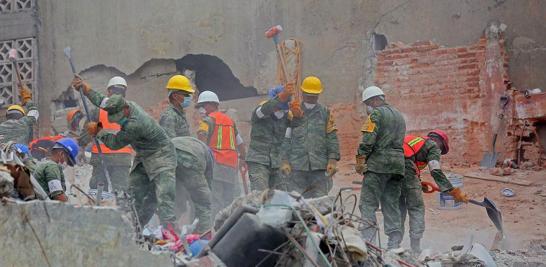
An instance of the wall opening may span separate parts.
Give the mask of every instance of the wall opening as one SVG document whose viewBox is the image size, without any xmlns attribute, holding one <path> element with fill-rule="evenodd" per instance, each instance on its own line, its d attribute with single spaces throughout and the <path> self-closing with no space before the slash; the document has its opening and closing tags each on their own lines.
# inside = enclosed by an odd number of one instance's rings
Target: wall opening
<svg viewBox="0 0 546 267">
<path fill-rule="evenodd" d="M 385 49 L 388 43 L 387 37 L 385 35 L 377 33 L 373 32 L 375 33 L 372 33 L 374 51 L 380 51 Z"/>
<path fill-rule="evenodd" d="M 204 91 L 208 90 L 216 93 L 222 101 L 240 98 L 256 96 L 257 94 L 257 89 L 251 86 L 243 86 L 237 76 L 236 78 L 228 65 L 219 58 L 215 56 L 202 54 L 189 54 L 176 61 L 176 68 L 179 73 L 186 73 L 187 69 L 195 74 L 194 83 L 200 91 Z"/>
</svg>

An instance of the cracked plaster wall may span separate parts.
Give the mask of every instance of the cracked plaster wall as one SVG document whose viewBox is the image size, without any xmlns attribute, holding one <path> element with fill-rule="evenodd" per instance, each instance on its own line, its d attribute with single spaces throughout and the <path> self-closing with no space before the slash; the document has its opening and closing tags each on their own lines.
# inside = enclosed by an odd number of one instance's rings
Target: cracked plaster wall
<svg viewBox="0 0 546 267">
<path fill-rule="evenodd" d="M 546 6 L 539 0 L 486 0 L 480 1 L 458 0 L 389 0 L 379 1 L 363 0 L 329 1 L 305 0 L 301 1 L 231 0 L 188 1 L 165 0 L 150 1 L 138 0 L 96 1 L 75 0 L 71 1 L 53 0 L 41 0 L 38 4 L 39 19 L 40 87 L 43 93 L 40 102 L 45 118 L 49 118 L 49 101 L 65 89 L 71 77 L 68 65 L 61 51 L 66 46 L 72 46 L 77 68 L 84 69 L 97 65 L 113 66 L 125 73 L 133 73 L 152 58 L 177 59 L 187 54 L 207 54 L 217 56 L 226 63 L 244 86 L 255 86 L 261 94 L 274 83 L 276 60 L 272 43 L 264 37 L 264 30 L 278 23 L 284 26 L 283 38 L 296 37 L 303 41 L 303 76 L 313 74 L 321 77 L 326 89 L 320 101 L 327 103 L 354 102 L 359 94 L 358 87 L 368 84 L 373 73 L 369 68 L 373 55 L 369 49 L 369 34 L 374 31 L 385 34 L 390 42 L 399 41 L 410 43 L 420 40 L 431 40 L 441 45 L 452 46 L 469 44 L 481 36 L 486 25 L 492 20 L 498 20 L 509 26 L 506 32 L 507 48 L 511 62 L 509 72 L 517 87 L 546 87 L 546 76 L 542 75 L 546 60 L 543 48 L 546 44 Z M 145 107 L 161 99 L 162 84 L 157 82 L 142 87 L 138 94 L 143 94 L 147 100 Z M 242 109 L 251 109 L 256 103 L 252 102 Z M 533 46 L 522 45 L 521 38 Z M 103 86 L 107 81 L 95 81 Z M 131 94 L 128 99 L 135 100 Z"/>
</svg>

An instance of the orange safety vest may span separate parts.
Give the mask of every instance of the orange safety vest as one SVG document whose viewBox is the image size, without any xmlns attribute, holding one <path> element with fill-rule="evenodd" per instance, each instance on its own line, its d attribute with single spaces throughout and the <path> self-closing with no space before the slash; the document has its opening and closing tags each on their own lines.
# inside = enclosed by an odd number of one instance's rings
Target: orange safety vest
<svg viewBox="0 0 546 267">
<path fill-rule="evenodd" d="M 102 130 L 107 132 L 114 133 L 118 132 L 121 128 L 119 124 L 110 122 L 108 119 L 108 115 L 106 111 L 102 109 L 100 109 L 99 114 L 99 120 L 102 124 L 103 129 Z M 132 154 L 133 150 L 130 146 L 126 146 L 118 150 L 112 150 L 102 143 L 100 143 L 100 145 L 102 153 L 107 154 Z M 98 150 L 95 144 L 92 147 L 92 153 L 98 154 Z"/>
<path fill-rule="evenodd" d="M 212 112 L 207 116 L 214 118 L 215 125 L 212 133 L 209 139 L 209 146 L 213 152 L 216 163 L 229 166 L 235 168 L 237 167 L 238 156 L 236 148 L 236 139 L 234 123 L 232 119 L 224 113 L 218 112 Z"/>
<path fill-rule="evenodd" d="M 407 135 L 404 139 L 403 149 L 405 158 L 409 158 L 416 154 L 423 146 L 425 142 L 428 137 L 424 138 L 417 136 Z M 419 170 L 423 169 L 427 166 L 427 162 L 423 162 L 415 161 L 416 164 Z"/>
</svg>

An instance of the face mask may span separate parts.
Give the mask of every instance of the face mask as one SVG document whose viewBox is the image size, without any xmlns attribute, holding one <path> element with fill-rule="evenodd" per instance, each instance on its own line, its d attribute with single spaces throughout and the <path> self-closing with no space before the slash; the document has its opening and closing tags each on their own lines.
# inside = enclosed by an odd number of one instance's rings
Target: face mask
<svg viewBox="0 0 546 267">
<path fill-rule="evenodd" d="M 191 98 L 190 96 L 186 96 L 185 98 L 184 96 L 184 100 L 182 104 L 182 107 L 185 108 L 189 107 L 191 103 Z"/>
<path fill-rule="evenodd" d="M 366 106 L 366 110 L 368 115 L 370 115 L 374 110 L 374 108 L 370 106 Z"/>
<path fill-rule="evenodd" d="M 201 117 L 205 117 L 207 115 L 206 113 L 206 109 L 204 107 L 200 107 L 199 106 L 198 111 Z"/>
<path fill-rule="evenodd" d="M 285 114 L 285 111 L 281 110 L 277 111 L 276 112 L 275 110 L 274 115 L 277 119 L 281 119 Z"/>
<path fill-rule="evenodd" d="M 304 103 L 305 108 L 309 110 L 314 108 L 316 105 L 317 104 L 313 104 L 304 102 L 303 105 Z"/>
</svg>

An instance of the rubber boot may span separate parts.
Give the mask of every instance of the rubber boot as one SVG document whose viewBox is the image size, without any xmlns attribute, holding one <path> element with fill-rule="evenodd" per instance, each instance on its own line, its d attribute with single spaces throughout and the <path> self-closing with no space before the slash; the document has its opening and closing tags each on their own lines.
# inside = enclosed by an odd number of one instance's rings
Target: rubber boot
<svg viewBox="0 0 546 267">
<path fill-rule="evenodd" d="M 388 249 L 395 249 L 399 248 L 402 241 L 402 235 L 400 232 L 396 231 L 397 232 L 390 233 L 388 236 L 387 250 Z"/>
<path fill-rule="evenodd" d="M 417 256 L 420 255 L 421 251 L 420 244 L 420 239 L 415 238 L 411 238 L 410 240 L 410 244 L 411 248 L 413 254 Z"/>
</svg>

